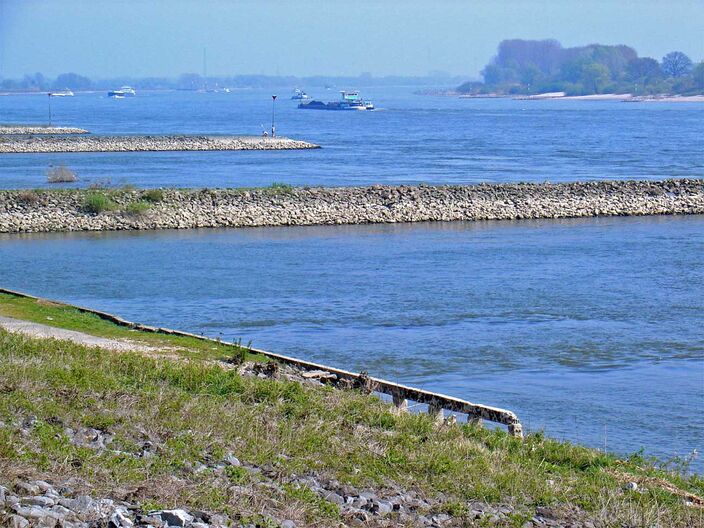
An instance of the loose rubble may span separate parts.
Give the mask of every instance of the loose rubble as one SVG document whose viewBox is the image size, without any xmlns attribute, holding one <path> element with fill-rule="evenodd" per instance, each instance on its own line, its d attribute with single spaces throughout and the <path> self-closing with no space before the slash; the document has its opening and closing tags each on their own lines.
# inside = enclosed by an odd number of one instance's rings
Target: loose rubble
<svg viewBox="0 0 704 528">
<path fill-rule="evenodd" d="M 66 131 L 59 135 L 47 135 L 40 136 L 26 135 L 11 135 L 5 138 L 0 138 L 0 153 L 44 153 L 67 152 L 124 152 L 147 151 L 202 151 L 225 150 L 275 150 L 314 149 L 320 147 L 314 144 L 282 137 L 228 136 L 187 135 L 124 136 L 101 136 L 91 135 L 81 136 L 69 135 Z M 54 131 L 49 134 L 60 134 Z M 28 131 L 21 134 L 30 134 Z"/>
<path fill-rule="evenodd" d="M 503 526 L 518 515 L 526 519 L 523 528 L 553 527 L 594 528 L 582 511 L 557 512 L 543 507 L 530 512 L 524 507 L 509 504 L 489 504 L 479 501 L 467 501 L 459 515 L 450 515 L 446 506 L 449 500 L 443 495 L 427 497 L 412 489 L 403 489 L 392 483 L 376 488 L 359 489 L 313 471 L 302 475 L 284 475 L 278 468 L 276 459 L 269 464 L 258 465 L 240 461 L 235 453 L 229 452 L 220 460 L 209 460 L 187 467 L 192 474 L 209 472 L 222 478 L 222 484 L 229 492 L 246 496 L 275 493 L 283 494 L 285 487 L 306 488 L 338 510 L 340 521 L 329 521 L 332 526 L 404 527 L 443 528 L 466 526 Z M 4 481 L 0 476 L 0 525 L 16 528 L 170 528 L 254 528 L 276 526 L 283 528 L 292 528 L 308 526 L 303 520 L 279 519 L 265 513 L 258 521 L 220 512 L 205 512 L 181 506 L 157 510 L 147 509 L 128 497 L 95 497 L 85 492 L 91 488 L 86 482 L 71 478 L 64 482 L 50 482 L 43 480 L 24 480 Z M 140 453 L 128 453 L 114 448 L 110 432 L 88 427 L 64 427 L 64 434 L 72 444 L 101 453 L 111 453 L 125 456 L 150 457 L 160 448 L 158 440 L 142 440 Z M 248 362 L 229 366 L 245 376 L 272 377 L 316 385 L 336 381 L 307 376 L 308 372 L 284 364 L 275 369 L 267 368 L 267 364 Z M 247 484 L 233 486 L 227 479 L 228 467 L 246 471 L 252 478 Z M 28 417 L 20 424 L 23 435 L 29 435 L 38 422 L 34 417 Z"/>
<path fill-rule="evenodd" d="M 22 125 L 13 125 L 9 126 L 0 126 L 0 135 L 37 135 L 48 135 L 81 134 L 85 134 L 89 132 L 84 129 L 72 127 L 31 126 Z"/>
<path fill-rule="evenodd" d="M 38 480 L 0 484 L 0 525 L 16 528 L 139 528 L 143 527 L 176 528 L 257 528 L 261 526 L 278 526 L 282 528 L 292 528 L 306 526 L 305 522 L 262 516 L 265 523 L 244 521 L 236 514 L 229 515 L 215 512 L 206 512 L 185 508 L 171 508 L 156 510 L 146 510 L 134 502 L 112 498 L 96 498 L 75 490 L 73 486 L 84 488 L 86 483 L 74 480 L 59 484 Z M 290 479 L 286 483 L 276 479 L 276 472 L 271 468 L 246 465 L 247 471 L 258 476 L 257 487 L 281 490 L 283 485 L 306 486 L 322 499 L 336 505 L 340 513 L 340 522 L 330 521 L 332 526 L 424 527 L 433 528 L 464 526 L 502 526 L 519 512 L 529 519 L 523 527 L 558 527 L 591 528 L 595 526 L 576 510 L 566 519 L 547 508 L 538 508 L 531 514 L 510 505 L 491 505 L 477 501 L 469 501 L 461 518 L 443 512 L 443 498 L 428 500 L 420 497 L 413 491 L 393 490 L 358 490 L 333 480 L 329 480 L 312 475 Z M 196 471 L 214 470 L 222 472 L 225 465 L 200 468 Z M 230 490 L 244 493 L 248 490 Z"/>
<path fill-rule="evenodd" d="M 654 181 L 611 181 L 553 184 L 516 184 L 457 186 L 380 186 L 341 188 L 268 188 L 253 190 L 239 189 L 163 190 L 163 200 L 153 204 L 142 214 L 136 215 L 126 212 L 127 205 L 143 199 L 144 190 L 114 192 L 109 196 L 118 206 L 117 210 L 94 214 L 86 211 L 84 205 L 87 194 L 95 191 L 0 191 L 0 232 L 10 233 L 25 232 L 177 229 L 191 228 L 322 225 L 443 221 L 546 219 L 606 216 L 704 214 L 704 179 Z"/>
</svg>

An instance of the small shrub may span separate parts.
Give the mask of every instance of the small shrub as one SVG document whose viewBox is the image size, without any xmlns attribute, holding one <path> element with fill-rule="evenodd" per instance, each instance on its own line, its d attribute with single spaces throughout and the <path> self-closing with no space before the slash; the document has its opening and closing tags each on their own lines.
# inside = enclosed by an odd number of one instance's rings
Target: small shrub
<svg viewBox="0 0 704 528">
<path fill-rule="evenodd" d="M 60 166 L 56 167 L 51 167 L 47 172 L 47 179 L 48 183 L 72 183 L 78 181 L 78 176 L 70 169 L 64 166 Z"/>
<path fill-rule="evenodd" d="M 144 200 L 148 202 L 155 203 L 162 202 L 164 199 L 164 192 L 159 189 L 152 189 L 144 192 L 142 196 Z"/>
<path fill-rule="evenodd" d="M 249 474 L 247 470 L 243 467 L 239 466 L 227 466 L 225 469 L 225 473 L 230 481 L 235 484 L 245 484 L 248 480 Z"/>
<path fill-rule="evenodd" d="M 39 198 L 38 194 L 34 191 L 23 191 L 18 193 L 17 197 L 17 201 L 21 203 L 28 204 L 33 204 L 38 202 Z"/>
<path fill-rule="evenodd" d="M 138 202 L 133 202 L 129 204 L 126 208 L 126 212 L 131 215 L 138 216 L 145 214 L 150 208 L 150 204 L 146 202 L 142 201 L 136 201 Z"/>
<path fill-rule="evenodd" d="M 292 192 L 294 188 L 293 187 L 292 185 L 283 183 L 275 182 L 274 182 L 270 185 L 269 189 L 277 191 L 287 193 Z"/>
<path fill-rule="evenodd" d="M 100 190 L 105 189 L 111 186 L 112 184 L 111 179 L 109 178 L 105 178 L 97 180 L 96 181 L 90 184 L 88 188 L 91 190 Z"/>
<path fill-rule="evenodd" d="M 117 206 L 109 197 L 102 193 L 93 192 L 87 195 L 84 202 L 84 207 L 85 211 L 95 214 L 103 212 L 115 210 Z"/>
</svg>

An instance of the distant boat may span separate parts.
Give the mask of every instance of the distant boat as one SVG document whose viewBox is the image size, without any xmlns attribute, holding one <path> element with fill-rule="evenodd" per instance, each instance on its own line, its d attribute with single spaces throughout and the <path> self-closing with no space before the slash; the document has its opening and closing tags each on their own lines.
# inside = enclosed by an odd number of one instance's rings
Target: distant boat
<svg viewBox="0 0 704 528">
<path fill-rule="evenodd" d="M 299 89 L 294 89 L 294 93 L 291 97 L 292 100 L 309 100 L 310 96 L 305 92 Z"/>
<path fill-rule="evenodd" d="M 71 90 L 67 89 L 55 92 L 51 92 L 50 91 L 49 96 L 54 97 L 61 97 L 74 96 L 74 94 Z"/>
<path fill-rule="evenodd" d="M 326 110 L 349 111 L 347 110 L 361 111 L 374 110 L 374 104 L 370 101 L 365 101 L 357 91 L 341 91 L 341 99 L 338 101 L 325 103 L 321 101 L 313 100 L 307 102 L 303 102 L 298 105 L 298 109 L 310 109 Z"/>
<path fill-rule="evenodd" d="M 120 98 L 131 97 L 136 96 L 136 91 L 132 87 L 128 86 L 123 86 L 117 90 L 113 90 L 108 92 L 108 97 L 116 98 Z"/>
</svg>

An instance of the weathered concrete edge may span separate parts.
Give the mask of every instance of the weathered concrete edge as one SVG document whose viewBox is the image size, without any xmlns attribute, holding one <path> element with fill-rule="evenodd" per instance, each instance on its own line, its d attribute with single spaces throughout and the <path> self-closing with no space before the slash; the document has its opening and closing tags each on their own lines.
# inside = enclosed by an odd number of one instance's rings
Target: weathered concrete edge
<svg viewBox="0 0 704 528">
<path fill-rule="evenodd" d="M 405 408 L 408 400 L 428 405 L 428 412 L 437 417 L 442 417 L 441 410 L 446 410 L 467 415 L 470 420 L 485 420 L 506 425 L 511 436 L 523 438 L 522 426 L 516 414 L 508 410 L 475 403 L 446 395 L 406 386 L 378 378 L 368 376 L 364 373 L 356 373 L 255 348 L 249 347 L 251 351 L 282 363 L 292 365 L 298 368 L 309 371 L 318 370 L 333 374 L 358 386 L 366 386 L 377 392 L 391 396 L 396 407 Z M 113 314 L 98 310 L 35 296 L 22 292 L 0 287 L 0 293 L 45 302 L 76 309 L 84 313 L 92 314 L 117 325 L 141 331 L 192 338 L 208 342 L 230 346 L 237 346 L 236 344 L 178 330 L 160 327 L 155 327 L 129 321 Z"/>
</svg>

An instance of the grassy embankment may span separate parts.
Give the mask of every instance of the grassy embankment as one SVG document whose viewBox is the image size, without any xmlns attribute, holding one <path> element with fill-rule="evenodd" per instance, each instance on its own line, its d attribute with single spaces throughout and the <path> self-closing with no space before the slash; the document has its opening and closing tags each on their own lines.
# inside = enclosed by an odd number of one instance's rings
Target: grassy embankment
<svg viewBox="0 0 704 528">
<path fill-rule="evenodd" d="M 92 314 L 83 312 L 71 306 L 0 293 L 0 315 L 43 324 L 54 327 L 72 330 L 99 337 L 119 339 L 163 350 L 170 355 L 177 355 L 187 358 L 210 360 L 221 360 L 230 358 L 237 353 L 244 354 L 247 361 L 264 360 L 261 356 L 247 352 L 247 347 L 201 340 L 189 337 L 139 331 L 115 324 Z"/>
<path fill-rule="evenodd" d="M 638 457 L 622 461 L 612 455 L 531 434 L 523 442 L 499 431 L 458 423 L 437 428 L 426 415 L 398 414 L 378 399 L 358 392 L 241 375 L 206 359 L 227 355 L 227 348 L 204 349 L 201 342 L 132 331 L 64 307 L 1 295 L 0 313 L 104 337 L 123 338 L 164 347 L 190 360 L 184 361 L 131 353 L 114 353 L 61 341 L 32 339 L 0 331 L 0 473 L 6 480 L 22 473 L 58 482 L 75 476 L 90 485 L 93 496 L 126 496 L 145 507 L 179 506 L 229 512 L 253 519 L 262 514 L 333 526 L 339 518 L 338 507 L 288 483 L 290 476 L 312 473 L 333 478 L 357 487 L 379 489 L 397 486 L 425 497 L 445 496 L 439 509 L 462 521 L 469 499 L 517 506 L 509 525 L 522 526 L 539 505 L 559 510 L 568 504 L 605 526 L 700 526 L 703 510 L 685 505 L 683 493 L 704 494 L 704 479 L 662 472 Z M 96 428 L 114 437 L 109 450 L 98 451 L 74 445 L 64 433 L 65 428 Z M 244 463 L 272 467 L 274 487 L 260 475 L 233 466 L 224 473 L 191 469 L 221 459 L 231 451 Z M 145 438 L 158 446 L 152 457 L 136 457 Z M 640 482 L 638 491 L 623 490 L 623 483 Z"/>
</svg>

